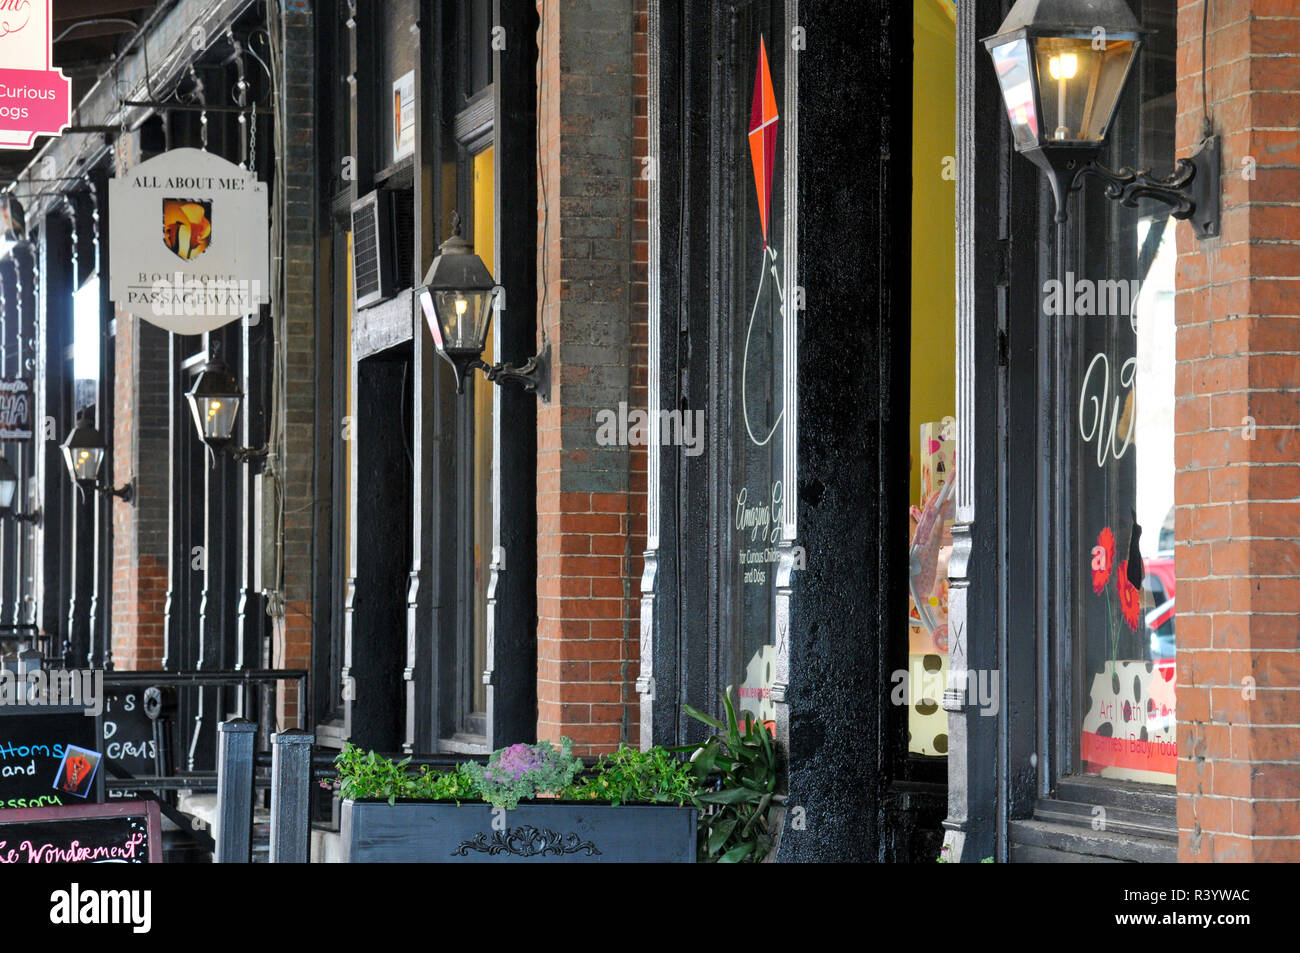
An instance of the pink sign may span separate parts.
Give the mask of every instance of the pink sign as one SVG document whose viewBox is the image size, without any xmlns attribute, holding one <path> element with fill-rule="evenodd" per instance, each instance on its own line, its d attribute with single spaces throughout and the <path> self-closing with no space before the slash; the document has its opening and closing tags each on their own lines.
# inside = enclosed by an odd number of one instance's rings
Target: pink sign
<svg viewBox="0 0 1300 953">
<path fill-rule="evenodd" d="M 38 135 L 59 135 L 69 124 L 71 105 L 71 83 L 61 70 L 51 68 L 52 46 L 52 0 L 0 0 L 0 62 L 5 65 L 0 71 L 0 148 L 29 149 Z"/>
</svg>

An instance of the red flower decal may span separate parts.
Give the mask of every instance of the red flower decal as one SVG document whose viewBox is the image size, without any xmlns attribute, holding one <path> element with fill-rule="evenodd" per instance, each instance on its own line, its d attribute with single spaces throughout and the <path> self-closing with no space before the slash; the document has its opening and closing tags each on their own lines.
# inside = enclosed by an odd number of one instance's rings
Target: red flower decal
<svg viewBox="0 0 1300 953">
<path fill-rule="evenodd" d="M 1139 592 L 1127 578 L 1128 559 L 1120 563 L 1116 576 L 1116 586 L 1118 591 L 1121 614 L 1131 629 L 1136 631 L 1139 625 L 1141 609 L 1141 597 Z"/>
<path fill-rule="evenodd" d="M 1112 530 L 1108 527 L 1104 527 L 1099 533 L 1096 546 L 1092 550 L 1091 568 L 1092 572 L 1092 583 L 1095 594 L 1101 594 L 1110 578 L 1115 554 L 1115 540 Z"/>
</svg>

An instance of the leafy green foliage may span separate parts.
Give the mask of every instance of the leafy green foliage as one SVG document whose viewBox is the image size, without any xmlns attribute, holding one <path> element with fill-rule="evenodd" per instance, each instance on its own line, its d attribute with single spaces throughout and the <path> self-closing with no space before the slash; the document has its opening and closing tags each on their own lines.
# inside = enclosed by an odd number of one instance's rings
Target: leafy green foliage
<svg viewBox="0 0 1300 953">
<path fill-rule="evenodd" d="M 479 798 L 475 780 L 464 763 L 447 772 L 439 772 L 422 765 L 415 773 L 408 770 L 410 758 L 395 762 L 372 751 L 366 752 L 348 743 L 334 761 L 338 774 L 337 792 L 339 797 L 347 799 L 383 799 L 393 804 L 398 800 L 445 800 L 457 802 Z"/>
<path fill-rule="evenodd" d="M 469 764 L 467 769 L 483 799 L 497 807 L 513 810 L 522 799 L 562 793 L 568 789 L 583 768 L 582 760 L 573 754 L 571 740 L 562 737 L 559 750 L 546 741 L 533 745 L 518 744 L 494 752 L 487 765 Z"/>
<path fill-rule="evenodd" d="M 511 810 L 523 799 L 548 796 L 613 804 L 694 804 L 699 812 L 698 859 L 707 862 L 759 862 L 769 853 L 775 835 L 771 813 L 776 797 L 777 753 L 765 725 L 747 719 L 743 727 L 738 723 L 731 697 L 725 698 L 726 724 L 685 705 L 686 713 L 716 730 L 702 745 L 674 749 L 657 746 L 645 752 L 625 745 L 601 759 L 593 769 L 584 773 L 582 761 L 573 754 L 570 739 L 563 738 L 558 749 L 547 741 L 534 745 L 515 745 L 496 751 L 486 765 L 466 761 L 451 771 L 441 772 L 422 767 L 412 771 L 409 758 L 397 762 L 348 744 L 336 759 L 338 796 L 353 799 L 462 801 L 479 800 Z M 690 763 L 679 761 L 678 752 L 694 752 Z"/>
<path fill-rule="evenodd" d="M 936 859 L 936 863 L 953 863 L 949 845 L 944 845 L 941 849 L 940 855 Z M 994 857 L 990 856 L 980 860 L 979 863 L 984 864 L 990 864 L 995 862 Z"/>
<path fill-rule="evenodd" d="M 715 729 L 714 734 L 695 750 L 690 761 L 701 792 L 692 799 L 699 810 L 698 859 L 702 862 L 760 862 L 770 850 L 774 839 L 771 815 L 776 790 L 777 762 L 775 746 L 764 724 L 747 718 L 743 729 L 738 722 L 729 693 L 724 699 L 727 718 L 726 724 L 689 706 L 683 706 L 687 715 Z"/>
<path fill-rule="evenodd" d="M 657 746 L 645 752 L 622 744 L 613 754 L 603 756 L 593 771 L 570 787 L 565 796 L 574 800 L 602 800 L 614 805 L 636 803 L 646 804 L 667 803 L 681 805 L 692 800 L 698 789 L 693 770 L 665 748 Z"/>
<path fill-rule="evenodd" d="M 422 780 L 427 779 L 427 787 L 421 787 L 418 783 L 416 788 L 428 793 L 422 793 L 418 796 L 423 799 L 449 801 L 473 800 L 479 797 L 476 781 L 470 769 L 469 763 L 460 763 L 454 771 L 446 772 L 429 771 L 426 767 L 421 769 Z"/>
<path fill-rule="evenodd" d="M 573 755 L 571 742 L 565 737 L 558 749 L 546 742 L 535 745 L 516 745 L 496 751 L 486 766 L 475 763 L 463 763 L 451 772 L 440 772 L 424 766 L 411 770 L 409 758 L 396 762 L 373 752 L 365 752 L 349 743 L 335 759 L 338 781 L 323 786 L 335 788 L 340 798 L 386 800 L 391 804 L 399 800 L 480 800 L 512 810 L 524 798 L 551 796 L 584 801 L 597 800 L 614 804 L 686 804 L 699 792 L 693 769 L 668 750 L 658 746 L 644 753 L 623 744 L 614 754 L 604 756 L 594 768 L 584 773 L 582 761 Z"/>
<path fill-rule="evenodd" d="M 414 778 L 406 769 L 409 759 L 396 763 L 372 751 L 366 752 L 348 743 L 334 761 L 338 774 L 338 796 L 347 799 L 387 799 L 391 805 L 398 798 L 408 799 L 414 797 Z"/>
</svg>

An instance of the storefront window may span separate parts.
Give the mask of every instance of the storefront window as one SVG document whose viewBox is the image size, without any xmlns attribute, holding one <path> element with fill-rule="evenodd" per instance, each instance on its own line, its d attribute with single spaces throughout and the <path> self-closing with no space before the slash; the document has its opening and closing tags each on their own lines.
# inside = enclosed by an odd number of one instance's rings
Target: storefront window
<svg viewBox="0 0 1300 953">
<path fill-rule="evenodd" d="M 913 7 L 912 238 L 910 401 L 909 413 L 910 473 L 908 666 L 906 684 L 908 751 L 913 755 L 946 756 L 948 748 L 948 718 L 941 704 L 948 672 L 948 562 L 952 548 L 951 526 L 954 515 L 954 477 L 958 448 L 953 424 L 956 391 L 955 370 L 955 233 L 949 225 L 955 218 L 954 156 L 956 24 L 951 4 L 930 0 Z"/>
<path fill-rule="evenodd" d="M 493 453 L 493 422 L 496 388 L 485 380 L 476 379 L 474 385 L 473 472 L 474 602 L 474 618 L 471 678 L 472 688 L 471 712 L 486 712 L 486 689 L 480 676 L 487 666 L 487 598 L 493 541 L 492 473 Z M 495 204 L 494 149 L 490 147 L 473 157 L 473 243 L 475 251 L 485 262 L 495 262 Z M 490 334 L 482 358 L 488 365 L 495 362 L 495 334 Z"/>
<path fill-rule="evenodd" d="M 1085 775 L 1172 785 L 1176 775 L 1175 569 L 1173 547 L 1174 430 L 1174 227 L 1166 207 L 1145 201 L 1136 211 L 1107 200 L 1098 189 L 1082 189 L 1069 236 L 1073 267 L 1045 285 L 1046 320 L 1064 321 L 1070 343 L 1065 404 L 1071 416 L 1066 451 L 1073 541 L 1065 567 L 1071 599 L 1076 770 Z M 1174 159 L 1174 74 L 1172 2 L 1145 3 L 1144 20 L 1156 33 L 1122 102 L 1110 155 L 1143 168 L 1170 169 Z"/>
<path fill-rule="evenodd" d="M 100 317 L 100 289 L 98 276 L 92 274 L 73 295 L 74 333 L 73 375 L 75 383 L 75 407 L 77 411 L 96 404 L 100 373 L 101 324 Z"/>
<path fill-rule="evenodd" d="M 764 17 L 752 10 L 740 17 L 736 36 L 740 52 L 736 101 L 749 107 L 735 110 L 732 206 L 736 211 L 732 299 L 735 317 L 731 324 L 730 416 L 721 433 L 730 450 L 733 550 L 729 557 L 732 631 L 727 672 L 728 691 L 738 685 L 739 708 L 758 720 L 770 723 L 776 716 L 771 694 L 775 667 L 774 627 L 775 575 L 785 496 L 782 472 L 784 437 L 783 381 L 785 370 L 783 342 L 787 299 L 784 230 L 784 59 L 779 4 L 772 3 Z M 682 428 L 698 426 L 689 416 L 681 421 Z"/>
</svg>

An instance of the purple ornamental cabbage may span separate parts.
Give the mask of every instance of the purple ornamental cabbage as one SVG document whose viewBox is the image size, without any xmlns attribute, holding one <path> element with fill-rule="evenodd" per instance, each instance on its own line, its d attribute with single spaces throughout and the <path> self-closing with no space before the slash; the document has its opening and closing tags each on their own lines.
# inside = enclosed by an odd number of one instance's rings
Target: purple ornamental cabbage
<svg viewBox="0 0 1300 953">
<path fill-rule="evenodd" d="M 529 773 L 543 767 L 549 759 L 549 752 L 536 750 L 531 745 L 517 743 L 503 750 L 497 759 L 485 772 L 485 777 L 494 782 L 517 781 Z"/>
</svg>

